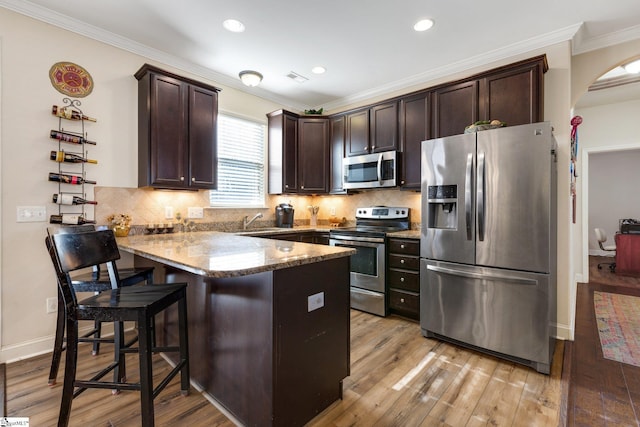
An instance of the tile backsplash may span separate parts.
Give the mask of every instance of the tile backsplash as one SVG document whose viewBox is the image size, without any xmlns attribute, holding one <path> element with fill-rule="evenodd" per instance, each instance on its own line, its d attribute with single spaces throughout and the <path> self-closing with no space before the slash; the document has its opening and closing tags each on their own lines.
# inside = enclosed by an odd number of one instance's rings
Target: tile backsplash
<svg viewBox="0 0 640 427">
<path fill-rule="evenodd" d="M 203 219 L 190 219 L 196 229 L 209 229 L 236 230 L 242 228 L 242 218 L 247 215 L 251 218 L 257 213 L 263 213 L 263 217 L 254 223 L 253 227 L 275 227 L 275 207 L 281 203 L 291 203 L 295 208 L 295 225 L 308 225 L 311 218 L 310 206 L 319 206 L 318 225 L 327 225 L 333 211 L 337 218 L 345 218 L 352 224 L 355 218 L 355 208 L 365 206 L 405 206 L 411 209 L 411 221 L 413 230 L 419 228 L 420 218 L 420 193 L 391 189 L 367 191 L 351 195 L 300 196 L 296 195 L 267 195 L 266 208 L 209 208 L 209 192 L 204 190 L 196 191 L 157 190 L 146 188 L 96 187 L 94 189 L 95 199 L 99 202 L 95 207 L 95 218 L 98 224 L 107 224 L 106 217 L 116 212 L 131 215 L 133 225 L 143 229 L 150 224 L 177 224 L 176 214 L 186 219 L 189 207 L 205 207 Z M 165 218 L 165 207 L 171 207 L 175 216 L 171 219 Z"/>
</svg>

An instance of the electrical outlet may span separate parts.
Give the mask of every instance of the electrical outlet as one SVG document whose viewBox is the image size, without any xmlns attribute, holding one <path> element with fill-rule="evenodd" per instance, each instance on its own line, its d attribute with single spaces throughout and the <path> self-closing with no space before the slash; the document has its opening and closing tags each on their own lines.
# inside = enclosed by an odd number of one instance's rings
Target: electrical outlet
<svg viewBox="0 0 640 427">
<path fill-rule="evenodd" d="M 58 299 L 55 297 L 51 297 L 46 299 L 46 312 L 49 313 L 56 313 L 58 308 Z"/>
<path fill-rule="evenodd" d="M 172 219 L 174 215 L 173 212 L 173 207 L 169 206 L 166 206 L 165 209 L 165 219 Z"/>
<path fill-rule="evenodd" d="M 17 206 L 17 222 L 46 222 L 46 206 Z"/>
<path fill-rule="evenodd" d="M 334 207 L 330 207 L 330 214 L 331 216 L 335 216 L 336 214 L 336 208 Z"/>
<path fill-rule="evenodd" d="M 188 218 L 193 219 L 199 219 L 203 218 L 203 208 L 201 207 L 189 207 L 188 210 Z"/>
</svg>

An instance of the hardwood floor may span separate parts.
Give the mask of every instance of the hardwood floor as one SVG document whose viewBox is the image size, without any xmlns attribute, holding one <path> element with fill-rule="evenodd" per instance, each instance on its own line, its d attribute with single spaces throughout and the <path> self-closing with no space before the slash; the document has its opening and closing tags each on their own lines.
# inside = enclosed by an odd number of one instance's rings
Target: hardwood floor
<svg viewBox="0 0 640 427">
<path fill-rule="evenodd" d="M 540 374 L 529 368 L 421 336 L 419 324 L 396 317 L 383 318 L 352 310 L 351 317 L 351 374 L 344 382 L 344 399 L 332 405 L 309 423 L 308 427 L 331 426 L 468 426 L 485 425 L 518 426 L 523 425 L 558 426 L 560 404 L 563 343 L 557 343 L 551 376 Z M 47 385 L 49 354 L 7 365 L 7 387 L 9 416 L 28 416 L 32 426 L 54 426 L 59 407 L 61 383 L 50 389 Z M 138 392 L 126 392 L 113 396 L 109 390 L 92 389 L 85 392 L 72 403 L 71 426 L 136 426 L 140 423 Z M 195 391 L 185 398 L 179 395 L 179 379 L 174 380 L 155 400 L 156 425 L 229 426 L 234 424 Z M 81 352 L 79 371 L 85 374 L 95 369 L 109 357 L 108 351 L 103 351 L 100 356 L 92 357 L 88 349 Z M 154 371 L 168 369 L 163 359 L 159 358 L 154 362 Z M 133 358 L 128 373 L 133 377 L 135 363 Z"/>
<path fill-rule="evenodd" d="M 603 257 L 590 257 L 590 274 L 589 283 L 578 284 L 577 295 L 575 340 L 567 346 L 569 358 L 565 363 L 565 367 L 570 366 L 568 395 L 567 400 L 567 426 L 640 426 L 640 367 L 609 360 L 603 358 L 594 312 L 593 292 L 597 291 L 640 296 L 640 278 L 616 275 L 606 267 L 601 270 L 596 269 L 597 263 L 612 259 Z"/>
</svg>

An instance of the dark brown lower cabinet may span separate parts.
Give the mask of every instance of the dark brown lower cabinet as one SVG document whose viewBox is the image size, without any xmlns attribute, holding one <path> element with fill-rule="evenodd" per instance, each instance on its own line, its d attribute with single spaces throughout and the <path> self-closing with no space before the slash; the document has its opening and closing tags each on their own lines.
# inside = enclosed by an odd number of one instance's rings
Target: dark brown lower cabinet
<svg viewBox="0 0 640 427">
<path fill-rule="evenodd" d="M 202 276 L 136 257 L 136 265 L 153 265 L 166 282 L 187 282 L 188 318 L 191 378 L 245 426 L 302 426 L 342 396 L 342 382 L 350 372 L 349 257 L 341 258 L 240 277 L 214 278 Z M 160 344 L 172 344 L 178 339 L 175 331 L 176 313 L 168 313 L 164 319 L 156 319 Z M 313 310 L 313 303 L 321 306 Z"/>
<path fill-rule="evenodd" d="M 420 241 L 416 239 L 408 239 L 388 238 L 388 262 L 387 281 L 389 304 L 389 311 L 412 319 L 419 320 L 420 310 L 419 304 L 420 300 L 420 276 L 419 269 Z"/>
</svg>

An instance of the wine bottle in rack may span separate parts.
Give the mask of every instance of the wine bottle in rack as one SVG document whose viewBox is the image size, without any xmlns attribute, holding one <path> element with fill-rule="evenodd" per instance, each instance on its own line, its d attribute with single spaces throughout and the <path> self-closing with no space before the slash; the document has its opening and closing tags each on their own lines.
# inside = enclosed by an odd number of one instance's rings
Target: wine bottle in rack
<svg viewBox="0 0 640 427">
<path fill-rule="evenodd" d="M 93 122 L 97 122 L 97 119 L 86 116 L 75 110 L 69 107 L 58 107 L 57 105 L 53 105 L 52 110 L 52 114 L 55 116 L 71 120 L 84 120 Z"/>
<path fill-rule="evenodd" d="M 97 205 L 98 203 L 97 201 L 93 201 L 87 200 L 81 197 L 70 194 L 56 193 L 58 194 L 53 194 L 52 201 L 57 204 L 64 205 L 79 205 L 88 204 Z"/>
<path fill-rule="evenodd" d="M 81 163 L 88 163 L 97 164 L 98 162 L 97 160 L 89 159 L 83 157 L 79 155 L 62 151 L 51 151 L 50 159 L 58 162 Z"/>
<path fill-rule="evenodd" d="M 94 224 L 97 222 L 93 220 L 86 220 L 82 214 L 71 214 L 63 213 L 65 214 L 54 215 L 56 214 L 50 216 L 50 224 L 67 224 L 71 225 L 90 224 Z"/>
<path fill-rule="evenodd" d="M 81 136 L 75 135 L 70 133 L 54 130 L 50 130 L 50 136 L 51 138 L 65 142 L 77 144 L 87 144 L 96 145 L 96 142 L 87 140 L 87 139 Z"/>
<path fill-rule="evenodd" d="M 80 176 L 68 174 L 56 173 L 49 173 L 49 181 L 52 181 L 64 183 L 77 185 L 88 184 L 96 184 L 96 181 L 87 180 Z"/>
</svg>

